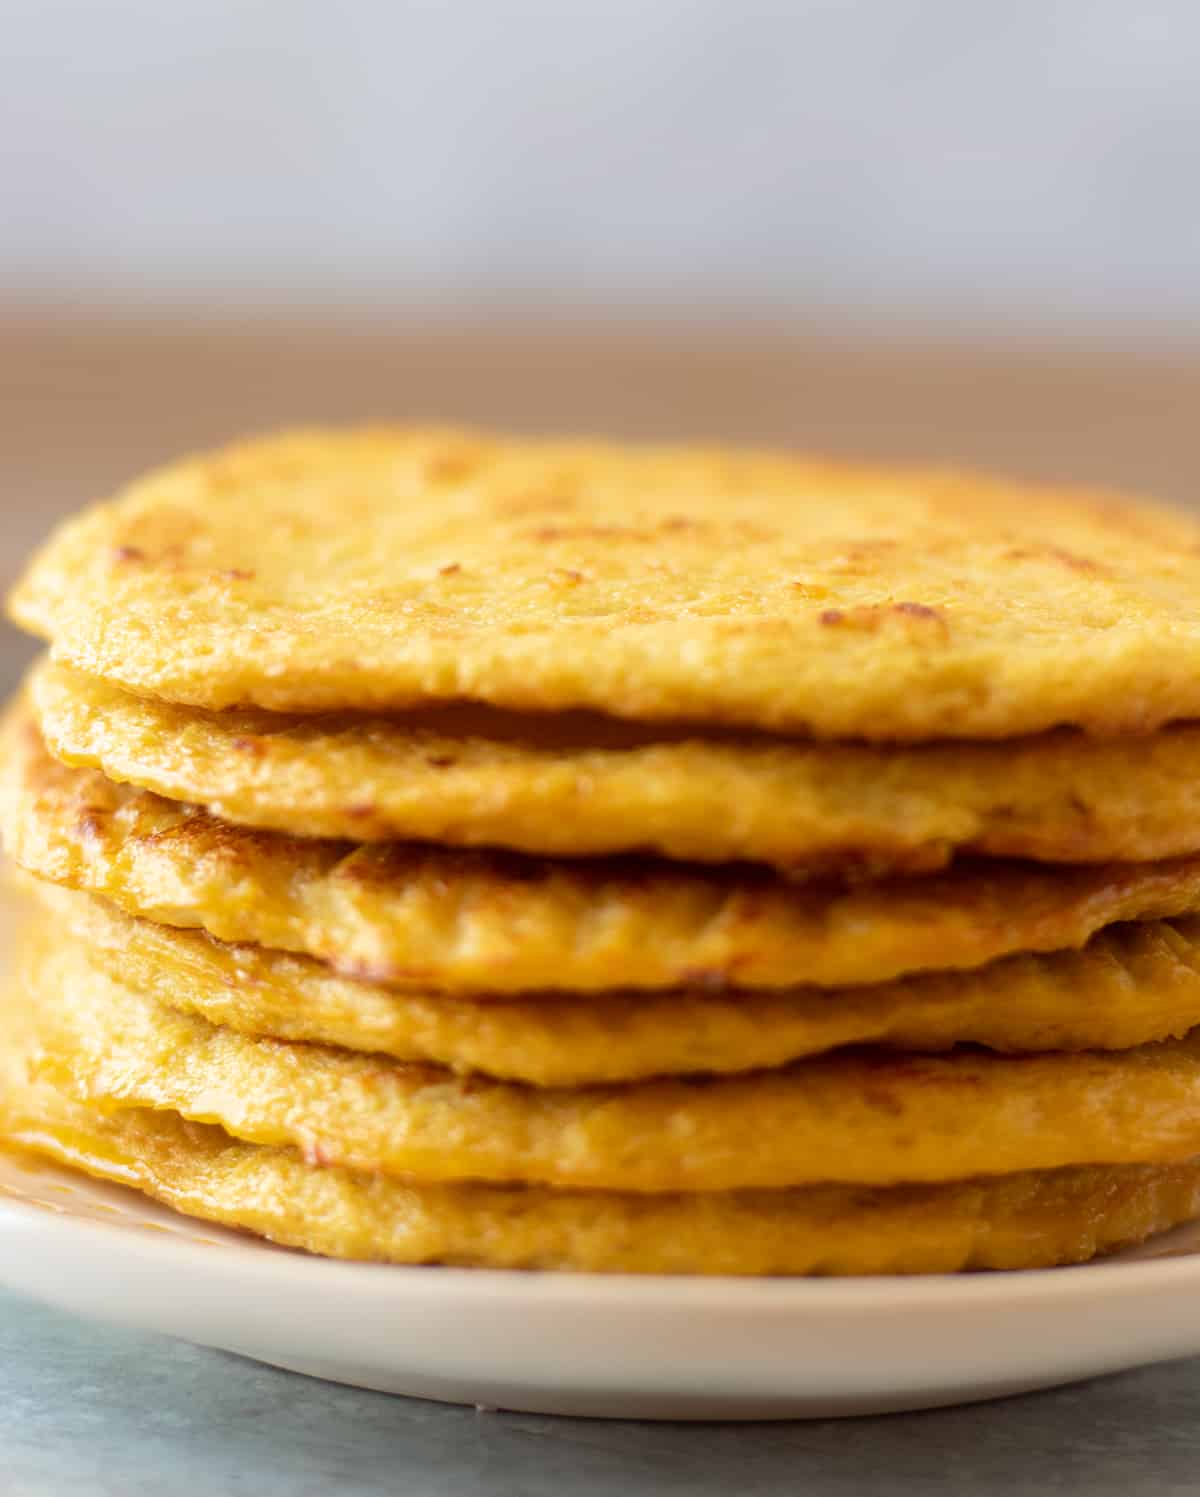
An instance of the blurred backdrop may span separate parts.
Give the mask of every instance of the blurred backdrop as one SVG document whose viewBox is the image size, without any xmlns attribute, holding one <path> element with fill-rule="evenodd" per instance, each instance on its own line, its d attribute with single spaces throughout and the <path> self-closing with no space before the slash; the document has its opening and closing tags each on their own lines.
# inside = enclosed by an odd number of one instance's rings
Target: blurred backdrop
<svg viewBox="0 0 1200 1497">
<path fill-rule="evenodd" d="M 53 517 L 175 451 L 281 421 L 394 417 L 494 422 L 521 428 L 762 440 L 1141 486 L 1187 503 L 1200 491 L 1194 414 L 1200 404 L 1200 5 L 1184 0 L 574 0 L 519 5 L 509 0 L 171 0 L 0 0 L 0 582 Z M 14 672 L 22 648 L 7 635 L 0 674 Z"/>
</svg>

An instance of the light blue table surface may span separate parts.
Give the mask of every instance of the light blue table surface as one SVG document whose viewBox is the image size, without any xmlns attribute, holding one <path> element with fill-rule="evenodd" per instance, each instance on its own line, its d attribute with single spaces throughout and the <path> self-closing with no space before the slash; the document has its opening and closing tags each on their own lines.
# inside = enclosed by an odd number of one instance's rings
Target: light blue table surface
<svg viewBox="0 0 1200 1497">
<path fill-rule="evenodd" d="M 378 1395 L 318 1382 L 168 1340 L 79 1321 L 0 1292 L 0 1492 L 6 1497 L 322 1497 L 393 1493 L 411 1497 L 634 1497 L 638 1494 L 840 1497 L 893 1493 L 924 1497 L 1070 1493 L 1074 1497 L 1150 1497 L 1200 1492 L 1200 1360 L 1146 1369 L 1070 1388 L 978 1406 L 883 1418 L 776 1425 L 651 1425 L 488 1413 Z"/>
</svg>

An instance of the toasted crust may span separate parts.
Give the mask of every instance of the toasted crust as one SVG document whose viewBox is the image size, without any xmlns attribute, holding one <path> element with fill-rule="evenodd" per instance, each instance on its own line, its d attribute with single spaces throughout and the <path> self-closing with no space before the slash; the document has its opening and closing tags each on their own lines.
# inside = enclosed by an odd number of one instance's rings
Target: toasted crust
<svg viewBox="0 0 1200 1497">
<path fill-rule="evenodd" d="M 538 1090 L 330 1048 L 249 1038 L 168 1008 L 93 968 L 83 947 L 57 938 L 28 955 L 24 981 L 40 1040 L 38 1075 L 90 1105 L 149 1107 L 220 1127 L 247 1142 L 299 1149 L 310 1161 L 435 1182 L 475 1180 L 656 1193 L 788 1187 L 833 1181 L 869 1185 L 925 1183 L 1076 1165 L 1176 1163 L 1200 1154 L 1200 1035 L 1123 1052 L 1002 1057 L 964 1050 L 941 1057 L 852 1051 L 746 1077 L 649 1081 L 621 1087 Z"/>
<path fill-rule="evenodd" d="M 646 850 L 687 861 L 756 860 L 792 873 L 918 871 L 941 867 L 955 851 L 1062 862 L 1148 861 L 1200 850 L 1200 726 L 1180 726 L 1141 738 L 1096 739 L 1068 731 L 1000 744 L 963 743 L 883 748 L 860 744 L 819 744 L 754 737 L 683 736 L 597 717 L 516 715 L 483 708 L 432 709 L 391 717 L 300 717 L 255 711 L 205 712 L 134 695 L 63 665 L 44 660 L 31 679 L 31 698 L 41 731 L 55 758 L 175 800 L 204 805 L 223 821 L 298 835 L 365 841 L 409 839 L 461 846 L 499 846 L 541 855 L 582 856 Z"/>
<path fill-rule="evenodd" d="M 1023 864 L 980 864 L 941 875 L 884 881 L 855 888 L 799 886 L 760 871 L 694 868 L 637 861 L 552 862 L 501 854 L 303 840 L 232 827 L 204 812 L 109 782 L 98 772 L 65 768 L 49 758 L 26 708 L 19 705 L 0 731 L 0 833 L 13 860 L 36 877 L 109 898 L 130 913 L 180 927 L 201 927 L 220 939 L 313 955 L 347 974 L 407 988 L 479 995 L 553 991 L 583 994 L 625 989 L 830 987 L 880 983 L 919 970 L 969 969 L 1010 953 L 1078 948 L 1103 926 L 1120 920 L 1175 917 L 1200 908 L 1200 859 L 1054 870 Z"/>
<path fill-rule="evenodd" d="M 174 464 L 64 526 L 37 558 L 11 600 L 15 619 L 53 642 L 56 658 L 136 691 L 207 709 L 250 704 L 276 710 L 392 709 L 467 699 L 525 711 L 591 708 L 621 717 L 744 724 L 801 734 L 881 740 L 1016 736 L 1070 723 L 1098 733 L 1145 732 L 1173 719 L 1200 717 L 1200 529 L 1189 519 L 1110 497 L 961 475 L 818 464 L 780 455 L 512 441 L 456 433 L 364 430 L 289 433 Z"/>
<path fill-rule="evenodd" d="M 931 974 L 874 988 L 774 993 L 601 995 L 586 1003 L 550 997 L 481 1002 L 438 994 L 405 994 L 339 977 L 312 960 L 249 946 L 227 946 L 203 934 L 139 921 L 96 899 L 43 884 L 38 891 L 60 929 L 72 929 L 100 970 L 172 1007 L 249 1035 L 319 1043 L 542 1086 L 604 1084 L 675 1074 L 728 1074 L 770 1068 L 845 1045 L 869 1043 L 905 1050 L 935 1051 L 968 1042 L 1010 1052 L 1126 1048 L 1184 1034 L 1200 1024 L 1200 919 L 1120 925 L 1099 933 L 1081 953 L 1010 957 L 973 973 Z"/>
</svg>

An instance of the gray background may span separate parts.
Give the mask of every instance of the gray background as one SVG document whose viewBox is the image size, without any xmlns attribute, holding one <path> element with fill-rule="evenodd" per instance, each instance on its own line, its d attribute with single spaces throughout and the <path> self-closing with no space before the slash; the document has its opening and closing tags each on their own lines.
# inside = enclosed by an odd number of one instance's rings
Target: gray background
<svg viewBox="0 0 1200 1497">
<path fill-rule="evenodd" d="M 375 319 L 390 298 L 424 310 L 615 305 L 673 315 L 915 325 L 1006 336 L 1029 328 L 1175 339 L 1200 333 L 1200 10 L 1192 0 L 550 0 L 540 5 L 503 0 L 171 0 L 3 0 L 0 59 L 0 291 L 15 296 L 219 299 L 250 306 L 301 299 Z"/>
</svg>

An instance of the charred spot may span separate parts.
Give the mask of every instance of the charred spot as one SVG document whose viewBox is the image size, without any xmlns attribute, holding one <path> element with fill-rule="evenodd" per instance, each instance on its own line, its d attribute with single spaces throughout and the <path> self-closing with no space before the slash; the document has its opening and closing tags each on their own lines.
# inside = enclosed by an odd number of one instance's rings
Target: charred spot
<svg viewBox="0 0 1200 1497">
<path fill-rule="evenodd" d="M 455 766 L 458 761 L 455 756 L 446 754 L 427 755 L 425 761 L 429 767 L 436 768 L 447 768 Z"/>
<path fill-rule="evenodd" d="M 141 548 L 133 545 L 121 544 L 112 548 L 112 555 L 114 560 L 120 563 L 140 563 L 147 560 L 145 551 Z"/>
<path fill-rule="evenodd" d="M 221 571 L 219 575 L 230 580 L 239 581 L 244 581 L 253 580 L 256 575 L 255 570 L 236 567 L 231 567 Z"/>
<path fill-rule="evenodd" d="M 438 568 L 438 575 L 443 577 L 450 576 L 460 573 L 462 570 L 462 563 L 454 562 L 442 566 Z"/>
<path fill-rule="evenodd" d="M 892 617 L 937 625 L 944 632 L 948 626 L 944 613 L 936 608 L 913 601 L 902 601 L 896 603 L 859 605 L 849 609 L 826 609 L 819 616 L 819 622 L 826 627 L 844 627 L 864 632 L 876 632 Z"/>
<path fill-rule="evenodd" d="M 237 751 L 252 757 L 261 757 L 267 752 L 267 745 L 261 738 L 243 735 L 231 739 L 231 747 Z"/>
<path fill-rule="evenodd" d="M 584 573 L 575 569 L 567 568 L 555 568 L 550 574 L 551 580 L 566 586 L 575 586 L 584 581 Z"/>
<path fill-rule="evenodd" d="M 364 820 L 374 817 L 378 809 L 373 802 L 360 802 L 349 805 L 346 809 L 346 814 L 352 818 Z"/>
<path fill-rule="evenodd" d="M 903 601 L 892 605 L 892 610 L 897 613 L 914 618 L 942 623 L 944 622 L 944 615 L 940 610 L 934 607 L 911 601 Z"/>
</svg>

